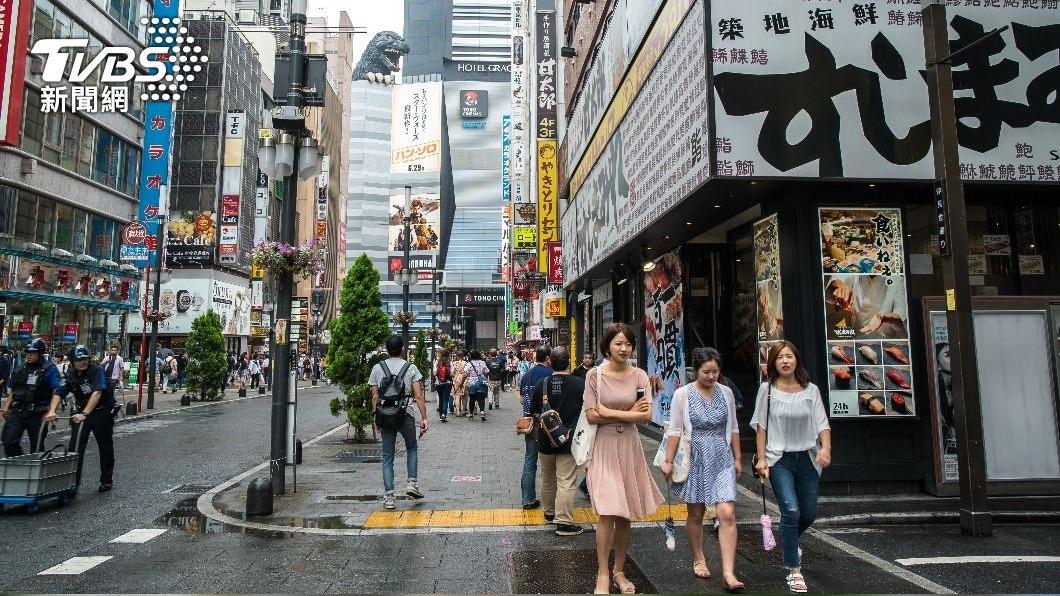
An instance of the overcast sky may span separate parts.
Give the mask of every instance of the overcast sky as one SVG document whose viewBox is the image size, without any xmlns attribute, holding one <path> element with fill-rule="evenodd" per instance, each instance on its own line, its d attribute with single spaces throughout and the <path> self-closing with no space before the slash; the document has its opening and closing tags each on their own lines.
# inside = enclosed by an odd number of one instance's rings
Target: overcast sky
<svg viewBox="0 0 1060 596">
<path fill-rule="evenodd" d="M 377 32 L 387 30 L 395 31 L 400 34 L 403 32 L 403 20 L 404 2 L 400 0 L 308 0 L 308 16 L 326 16 L 330 25 L 338 25 L 340 11 L 347 11 L 355 26 L 364 26 L 368 31 L 367 35 L 355 35 L 354 40 L 353 63 L 359 60 L 365 46 Z"/>
</svg>

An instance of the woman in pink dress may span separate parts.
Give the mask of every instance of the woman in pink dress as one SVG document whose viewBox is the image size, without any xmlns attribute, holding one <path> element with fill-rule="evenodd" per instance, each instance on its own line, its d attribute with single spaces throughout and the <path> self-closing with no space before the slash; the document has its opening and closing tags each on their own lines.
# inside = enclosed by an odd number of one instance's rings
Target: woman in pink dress
<svg viewBox="0 0 1060 596">
<path fill-rule="evenodd" d="M 588 488 L 594 511 L 600 518 L 596 531 L 597 556 L 598 564 L 595 593 L 609 593 L 611 576 L 607 567 L 611 548 L 615 551 L 613 578 L 616 586 L 622 593 L 635 593 L 636 589 L 623 573 L 630 536 L 630 521 L 654 514 L 664 499 L 650 473 L 636 425 L 651 420 L 652 397 L 648 377 L 644 370 L 627 365 L 627 361 L 635 348 L 636 336 L 631 327 L 623 323 L 615 323 L 606 329 L 601 344 L 601 350 L 607 359 L 602 365 L 587 372 L 584 399 L 584 409 L 588 422 L 598 426 L 592 456 L 587 469 Z"/>
</svg>

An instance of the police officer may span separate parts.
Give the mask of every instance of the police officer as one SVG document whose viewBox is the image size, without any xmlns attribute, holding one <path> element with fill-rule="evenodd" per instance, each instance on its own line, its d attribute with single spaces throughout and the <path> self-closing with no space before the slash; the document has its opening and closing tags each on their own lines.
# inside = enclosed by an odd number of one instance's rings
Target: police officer
<svg viewBox="0 0 1060 596">
<path fill-rule="evenodd" d="M 91 362 L 89 350 L 84 345 L 77 345 L 69 351 L 70 366 L 67 373 L 65 386 L 60 389 L 60 396 L 73 395 L 75 402 L 71 419 L 74 435 L 79 437 L 77 450 L 80 455 L 78 463 L 78 478 L 80 478 L 89 431 L 94 434 L 98 448 L 101 470 L 99 492 L 111 491 L 114 465 L 113 435 L 115 402 L 113 393 L 106 380 L 103 367 Z"/>
<path fill-rule="evenodd" d="M 10 458 L 24 454 L 21 444 L 22 434 L 28 431 L 32 452 L 38 448 L 38 441 L 43 442 L 45 436 L 38 436 L 42 431 L 46 437 L 47 429 L 43 423 L 54 421 L 56 417 L 56 411 L 61 401 L 59 394 L 60 380 L 55 365 L 42 358 L 47 349 L 43 339 L 38 338 L 31 341 L 24 350 L 25 360 L 24 365 L 15 371 L 8 386 L 6 399 L 0 412 L 6 420 L 2 435 L 5 455 Z"/>
</svg>

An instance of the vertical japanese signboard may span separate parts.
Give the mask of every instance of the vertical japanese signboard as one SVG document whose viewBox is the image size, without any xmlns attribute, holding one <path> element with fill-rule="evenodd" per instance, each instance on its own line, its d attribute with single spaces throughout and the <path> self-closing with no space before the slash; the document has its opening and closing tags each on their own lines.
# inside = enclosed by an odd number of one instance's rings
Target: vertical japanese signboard
<svg viewBox="0 0 1060 596">
<path fill-rule="evenodd" d="M 162 188 L 169 185 L 170 165 L 173 142 L 173 130 L 174 102 L 166 100 L 147 100 L 144 110 L 144 133 L 140 172 L 138 220 L 143 223 L 148 238 L 154 239 L 146 241 L 149 248 L 160 242 L 158 220 Z M 162 19 L 176 19 L 175 23 L 179 25 L 180 7 L 180 0 L 153 0 L 152 17 Z M 150 254 L 140 253 L 130 260 L 136 266 L 142 268 L 151 264 Z M 166 45 L 172 47 L 176 41 L 164 45 L 162 37 L 158 37 L 151 45 L 155 47 Z"/>
<path fill-rule="evenodd" d="M 537 62 L 535 66 L 535 102 L 537 150 L 538 254 L 539 273 L 547 273 L 547 243 L 559 240 L 558 180 L 557 129 L 557 106 L 558 102 L 557 85 L 556 34 L 555 11 L 536 12 L 536 36 Z"/>
<path fill-rule="evenodd" d="M 440 82 L 396 85 L 393 89 L 391 139 L 391 173 L 436 172 L 440 170 L 441 154 L 442 86 Z"/>
<path fill-rule="evenodd" d="M 826 357 L 829 364 L 830 416 L 837 417 L 911 416 L 915 414 L 915 400 L 911 370 L 904 249 L 900 209 L 821 208 L 819 212 L 827 349 Z"/>
<path fill-rule="evenodd" d="M 32 0 L 0 0 L 0 145 L 19 145 L 21 141 L 21 127 L 24 95 L 25 69 L 29 33 L 31 28 L 34 3 Z"/>
<path fill-rule="evenodd" d="M 240 194 L 243 178 L 243 159 L 245 140 L 246 116 L 245 112 L 228 112 L 225 119 L 225 127 L 224 162 L 222 184 L 220 234 L 218 249 L 219 262 L 225 264 L 234 264 L 238 262 L 239 230 L 239 214 L 241 199 Z"/>
<path fill-rule="evenodd" d="M 766 377 L 766 366 L 769 349 L 778 341 L 784 339 L 784 322 L 781 286 L 779 232 L 778 218 L 775 214 L 755 222 L 753 229 L 753 245 L 755 262 L 757 329 L 759 367 L 761 378 Z"/>
<path fill-rule="evenodd" d="M 716 117 L 717 175 L 930 179 L 933 175 L 928 87 L 921 73 L 925 60 L 921 1 L 859 1 L 805 0 L 795 3 L 779 0 L 711 1 L 712 54 Z M 1059 175 L 1055 153 L 1060 124 L 1051 97 L 1055 97 L 1060 10 L 1056 0 L 950 0 L 947 7 L 948 31 L 952 48 L 968 48 L 953 60 L 961 177 L 966 180 L 1057 181 Z M 985 43 L 969 46 L 994 28 L 1009 28 Z M 787 132 L 796 125 L 804 132 L 793 142 Z"/>
<path fill-rule="evenodd" d="M 510 161 L 511 155 L 511 115 L 502 115 L 501 138 L 501 174 L 502 200 L 506 203 L 511 202 L 511 165 Z"/>
<path fill-rule="evenodd" d="M 553 241 L 547 244 L 548 264 L 548 283 L 560 285 L 564 282 L 563 257 L 562 243 Z"/>
<path fill-rule="evenodd" d="M 665 254 L 656 261 L 656 268 L 644 275 L 644 329 L 647 340 L 646 352 L 648 376 L 653 395 L 652 421 L 661 426 L 670 420 L 670 407 L 674 392 L 684 383 L 684 359 L 685 347 L 683 326 L 682 269 L 678 251 Z"/>
<path fill-rule="evenodd" d="M 316 214 L 315 237 L 322 242 L 326 237 L 327 233 L 328 205 L 329 179 L 330 177 L 330 156 L 325 155 L 322 159 L 321 173 L 318 177 L 317 183 Z"/>
</svg>

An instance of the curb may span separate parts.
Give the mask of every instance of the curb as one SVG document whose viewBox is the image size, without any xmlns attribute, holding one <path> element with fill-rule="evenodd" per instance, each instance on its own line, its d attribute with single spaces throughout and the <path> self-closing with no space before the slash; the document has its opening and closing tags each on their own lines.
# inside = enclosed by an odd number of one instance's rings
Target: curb
<svg viewBox="0 0 1060 596">
<path fill-rule="evenodd" d="M 819 518 L 813 523 L 820 526 L 834 527 L 903 525 L 926 524 L 951 524 L 959 522 L 959 512 L 892 512 L 888 513 L 854 514 Z M 1024 523 L 1060 523 L 1060 511 L 995 511 L 991 513 L 995 523 L 1019 524 Z"/>
</svg>

